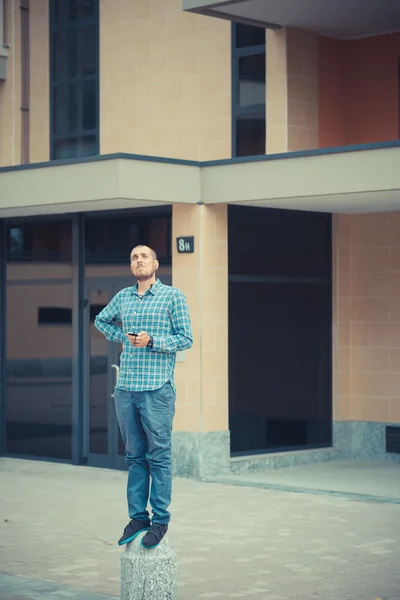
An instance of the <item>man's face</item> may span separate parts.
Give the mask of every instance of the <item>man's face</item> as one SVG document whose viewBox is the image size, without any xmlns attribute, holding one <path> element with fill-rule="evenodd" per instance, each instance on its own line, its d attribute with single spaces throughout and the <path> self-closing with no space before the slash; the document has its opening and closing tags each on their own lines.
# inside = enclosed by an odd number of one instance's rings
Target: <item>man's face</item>
<svg viewBox="0 0 400 600">
<path fill-rule="evenodd" d="M 132 249 L 131 256 L 131 271 L 138 281 L 144 281 L 153 277 L 156 270 L 158 266 L 158 261 L 153 258 L 150 248 L 144 246 Z"/>
</svg>

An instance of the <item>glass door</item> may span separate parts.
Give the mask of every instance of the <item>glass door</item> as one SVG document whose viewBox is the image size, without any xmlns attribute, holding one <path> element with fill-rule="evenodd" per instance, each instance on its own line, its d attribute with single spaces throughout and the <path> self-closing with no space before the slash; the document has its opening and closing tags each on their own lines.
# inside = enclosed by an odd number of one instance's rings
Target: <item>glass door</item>
<svg viewBox="0 0 400 600">
<path fill-rule="evenodd" d="M 93 279 L 86 282 L 84 306 L 85 318 L 84 379 L 84 452 L 87 465 L 114 468 L 126 468 L 124 458 L 124 448 L 117 421 L 114 400 L 114 392 L 119 370 L 119 361 L 122 350 L 122 345 L 114 342 L 110 342 L 94 327 L 94 319 L 120 289 L 131 284 L 131 282 L 102 279 Z"/>
</svg>

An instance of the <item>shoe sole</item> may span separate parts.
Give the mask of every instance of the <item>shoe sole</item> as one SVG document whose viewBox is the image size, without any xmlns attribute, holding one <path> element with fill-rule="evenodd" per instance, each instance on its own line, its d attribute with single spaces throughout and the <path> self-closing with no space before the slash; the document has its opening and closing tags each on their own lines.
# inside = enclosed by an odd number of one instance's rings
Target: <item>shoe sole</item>
<svg viewBox="0 0 400 600">
<path fill-rule="evenodd" d="M 124 545 L 132 541 L 137 538 L 138 535 L 143 532 L 148 531 L 148 530 L 150 527 L 151 526 L 144 528 L 135 533 L 134 535 L 129 538 L 125 539 L 127 540 L 120 541 L 119 540 L 118 545 Z"/>
<path fill-rule="evenodd" d="M 143 544 L 143 538 L 140 543 L 141 543 L 142 547 L 146 549 L 147 550 L 153 549 L 157 547 L 160 543 L 159 541 L 157 544 L 156 544 L 152 546 L 147 546 Z"/>
</svg>

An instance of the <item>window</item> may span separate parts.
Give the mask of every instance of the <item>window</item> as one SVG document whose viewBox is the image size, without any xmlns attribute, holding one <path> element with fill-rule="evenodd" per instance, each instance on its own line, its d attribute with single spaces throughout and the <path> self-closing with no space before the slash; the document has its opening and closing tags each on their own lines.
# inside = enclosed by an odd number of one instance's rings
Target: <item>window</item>
<svg viewBox="0 0 400 600">
<path fill-rule="evenodd" d="M 72 455 L 73 389 L 72 380 L 73 358 L 73 336 L 72 319 L 77 317 L 73 312 L 74 289 L 72 279 L 72 220 L 38 217 L 34 219 L 17 219 L 6 224 L 5 235 L 7 335 L 5 341 L 5 364 L 3 373 L 5 389 L 5 423 L 6 453 L 70 460 Z"/>
<path fill-rule="evenodd" d="M 265 154 L 266 138 L 266 29 L 237 23 L 232 25 L 232 121 L 232 152 L 233 156 L 250 156 Z"/>
<path fill-rule="evenodd" d="M 229 310 L 229 424 L 232 454 L 256 453 L 325 446 L 332 444 L 332 391 L 331 387 L 332 343 L 332 216 L 328 213 L 228 206 Z M 240 341 L 254 352 L 244 353 Z"/>
<path fill-rule="evenodd" d="M 38 325 L 57 325 L 55 326 L 64 325 L 72 325 L 72 309 L 63 307 L 38 307 Z M 105 304 L 90 304 L 90 323 L 94 322 L 96 316 L 105 308 Z"/>
<path fill-rule="evenodd" d="M 53 160 L 98 154 L 99 139 L 98 130 L 99 102 L 99 70 L 98 47 L 99 41 L 98 0 L 51 0 L 51 155 Z"/>
<path fill-rule="evenodd" d="M 43 264 L 48 263 L 68 263 L 72 260 L 71 251 L 71 242 L 72 231 L 70 222 L 62 222 L 54 223 L 50 221 L 41 223 L 29 223 L 18 226 L 13 226 L 8 229 L 7 242 L 8 262 L 30 263 L 34 262 Z"/>
<path fill-rule="evenodd" d="M 58 307 L 38 307 L 38 325 L 72 325 L 72 309 L 68 308 Z"/>
<path fill-rule="evenodd" d="M 97 265 L 127 265 L 129 261 L 129 255 L 132 248 L 136 245 L 145 243 L 155 250 L 161 265 L 170 265 L 172 257 L 171 240 L 171 215 L 151 215 L 138 213 L 132 219 L 126 216 L 116 217 L 112 219 L 101 217 L 88 218 L 86 222 L 85 235 L 86 250 L 85 254 L 86 264 Z"/>
</svg>

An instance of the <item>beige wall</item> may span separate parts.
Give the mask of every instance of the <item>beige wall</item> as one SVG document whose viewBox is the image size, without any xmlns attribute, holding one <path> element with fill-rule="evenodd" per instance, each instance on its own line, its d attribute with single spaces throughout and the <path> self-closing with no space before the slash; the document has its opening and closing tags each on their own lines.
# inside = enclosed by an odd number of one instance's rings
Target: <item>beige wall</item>
<svg viewBox="0 0 400 600">
<path fill-rule="evenodd" d="M 318 35 L 309 32 L 292 28 L 274 31 L 267 29 L 267 154 L 318 148 Z"/>
<path fill-rule="evenodd" d="M 5 4 L 5 43 L 10 45 L 9 52 L 7 70 L 7 79 L 0 82 L 0 166 L 6 166 L 20 164 L 21 158 L 21 77 L 20 10 L 17 2 L 15 3 L 14 16 L 14 20 L 12 13 L 12 3 L 8 0 Z"/>
<path fill-rule="evenodd" d="M 30 35 L 31 39 L 30 50 L 30 163 L 43 162 L 50 160 L 50 113 L 49 66 L 49 0 L 30 0 Z"/>
<path fill-rule="evenodd" d="M 100 137 L 100 154 L 123 152 L 196 160 L 208 160 L 231 157 L 231 89 L 230 22 L 183 12 L 180 0 L 137 0 L 130 2 L 119 0 L 101 0 L 100 5 Z"/>
<path fill-rule="evenodd" d="M 30 129 L 30 162 L 49 161 L 49 29 L 48 0 L 34 0 L 30 5 L 30 109 L 29 113 Z M 6 166 L 17 165 L 21 163 L 21 140 L 22 136 L 21 125 L 21 37 L 20 6 L 18 2 L 14 2 L 14 20 L 12 13 L 12 2 L 5 2 L 6 10 L 6 22 L 5 42 L 10 45 L 6 80 L 0 83 L 0 166 Z"/>
<path fill-rule="evenodd" d="M 173 262 L 173 284 L 181 289 L 187 297 L 193 326 L 194 342 L 193 348 L 185 354 L 185 362 L 178 362 L 176 370 L 177 390 L 177 405 L 174 426 L 175 430 L 196 431 L 222 431 L 228 429 L 228 314 L 227 205 L 210 206 L 200 205 L 173 205 L 173 240 L 180 235 L 195 235 L 195 252 L 191 254 L 179 254 L 174 247 Z"/>
<path fill-rule="evenodd" d="M 319 147 L 324 148 L 328 147 L 358 144 L 370 144 L 378 142 L 396 140 L 399 136 L 399 102 L 398 61 L 400 46 L 400 32 L 390 34 L 370 36 L 364 38 L 345 41 L 319 36 Z"/>
<path fill-rule="evenodd" d="M 362 420 L 384 422 L 400 422 L 400 212 L 353 215 L 338 215 L 335 220 L 335 246 L 336 278 L 335 303 L 335 420 Z"/>
</svg>

